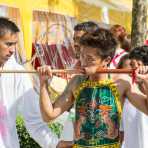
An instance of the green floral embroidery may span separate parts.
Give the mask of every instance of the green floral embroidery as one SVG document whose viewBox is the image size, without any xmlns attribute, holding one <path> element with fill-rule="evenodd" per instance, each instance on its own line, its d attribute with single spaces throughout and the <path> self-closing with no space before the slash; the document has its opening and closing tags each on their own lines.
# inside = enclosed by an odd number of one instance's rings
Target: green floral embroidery
<svg viewBox="0 0 148 148">
<path fill-rule="evenodd" d="M 76 137 L 75 144 L 89 147 L 100 146 L 118 144 L 119 142 L 119 127 L 121 115 L 121 105 L 119 99 L 119 95 L 116 87 L 111 80 L 107 80 L 99 82 L 84 81 L 75 92 L 76 103 L 75 130 L 75 135 Z"/>
</svg>

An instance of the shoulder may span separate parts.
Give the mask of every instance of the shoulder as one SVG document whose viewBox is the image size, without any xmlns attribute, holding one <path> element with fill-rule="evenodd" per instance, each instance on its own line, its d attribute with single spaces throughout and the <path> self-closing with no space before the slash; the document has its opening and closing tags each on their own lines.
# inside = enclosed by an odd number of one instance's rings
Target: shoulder
<svg viewBox="0 0 148 148">
<path fill-rule="evenodd" d="M 87 77 L 82 75 L 77 75 L 73 77 L 68 84 L 67 87 L 70 87 L 68 88 L 72 90 L 72 91 L 76 89 L 83 81 L 87 79 Z"/>
<path fill-rule="evenodd" d="M 119 80 L 126 81 L 130 82 L 131 84 L 132 80 L 132 77 L 128 74 L 112 74 L 112 79 L 115 81 Z"/>
<path fill-rule="evenodd" d="M 127 53 L 124 49 L 120 48 L 117 48 L 116 52 L 114 53 L 117 54 Z"/>
<path fill-rule="evenodd" d="M 131 87 L 132 83 L 132 77 L 127 74 L 113 74 L 113 78 L 112 76 L 113 81 L 117 84 L 117 86 L 121 87 L 123 89 L 129 89 Z"/>
<path fill-rule="evenodd" d="M 12 70 L 10 69 L 15 70 L 24 70 L 25 68 L 21 65 L 18 63 L 17 62 L 13 54 L 11 58 L 10 56 L 10 59 L 6 62 L 4 66 L 6 70 L 7 69 Z"/>
</svg>

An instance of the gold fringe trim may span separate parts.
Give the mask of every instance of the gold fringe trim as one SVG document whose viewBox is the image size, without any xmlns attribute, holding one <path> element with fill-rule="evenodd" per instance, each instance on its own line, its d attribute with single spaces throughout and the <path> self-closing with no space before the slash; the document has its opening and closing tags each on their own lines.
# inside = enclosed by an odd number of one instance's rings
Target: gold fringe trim
<svg viewBox="0 0 148 148">
<path fill-rule="evenodd" d="M 75 144 L 73 147 L 74 148 L 120 148 L 121 147 L 119 143 L 115 143 L 117 144 L 104 145 L 100 146 L 83 146 Z"/>
<path fill-rule="evenodd" d="M 56 99 L 60 94 L 54 90 L 51 86 L 48 86 L 48 90 L 50 95 L 51 100 L 53 101 L 57 100 Z"/>
</svg>

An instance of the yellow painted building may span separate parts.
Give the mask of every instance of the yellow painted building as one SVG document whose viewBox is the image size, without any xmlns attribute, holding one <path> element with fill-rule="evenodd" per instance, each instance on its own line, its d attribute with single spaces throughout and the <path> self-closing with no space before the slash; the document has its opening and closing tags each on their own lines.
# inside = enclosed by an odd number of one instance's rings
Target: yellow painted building
<svg viewBox="0 0 148 148">
<path fill-rule="evenodd" d="M 33 41 L 32 34 L 32 26 L 33 12 L 34 10 L 45 11 L 53 13 L 61 14 L 62 15 L 67 15 L 76 18 L 77 21 L 95 20 L 96 22 L 102 21 L 103 11 L 102 11 L 105 6 L 108 10 L 108 15 L 109 23 L 114 24 L 116 23 L 125 26 L 128 31 L 130 31 L 131 17 L 131 12 L 132 4 L 131 0 L 117 0 L 119 1 L 113 0 L 91 0 L 93 1 L 87 0 L 0 0 L 0 6 L 5 6 L 9 7 L 18 8 L 19 9 L 20 21 L 21 28 L 23 32 L 23 37 L 24 43 L 26 60 L 31 58 L 32 46 L 32 39 Z"/>
</svg>

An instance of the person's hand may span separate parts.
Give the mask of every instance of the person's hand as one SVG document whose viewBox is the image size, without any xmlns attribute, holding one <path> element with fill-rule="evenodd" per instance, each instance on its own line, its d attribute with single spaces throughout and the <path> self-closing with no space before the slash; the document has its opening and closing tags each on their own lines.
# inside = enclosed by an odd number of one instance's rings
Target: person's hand
<svg viewBox="0 0 148 148">
<path fill-rule="evenodd" d="M 139 66 L 136 70 L 136 75 L 137 81 L 139 81 L 148 80 L 148 66 Z"/>
<path fill-rule="evenodd" d="M 71 141 L 60 141 L 56 147 L 57 148 L 72 148 L 73 146 L 73 142 Z"/>
<path fill-rule="evenodd" d="M 52 77 L 52 71 L 50 66 L 45 65 L 45 66 L 38 67 L 37 70 L 39 72 L 40 82 L 41 84 L 45 82 L 48 82 L 46 81 Z"/>
</svg>

